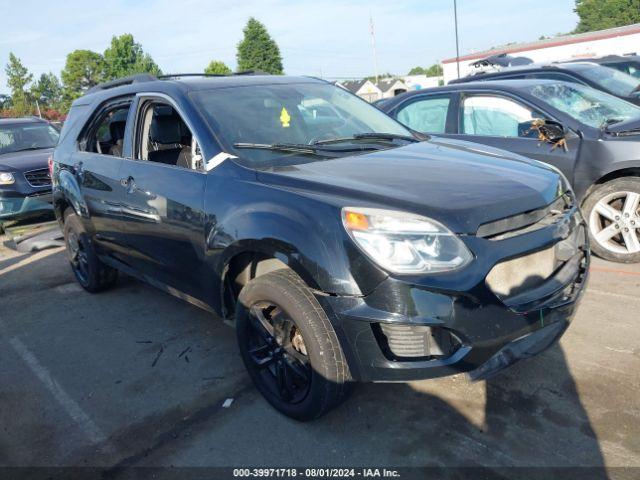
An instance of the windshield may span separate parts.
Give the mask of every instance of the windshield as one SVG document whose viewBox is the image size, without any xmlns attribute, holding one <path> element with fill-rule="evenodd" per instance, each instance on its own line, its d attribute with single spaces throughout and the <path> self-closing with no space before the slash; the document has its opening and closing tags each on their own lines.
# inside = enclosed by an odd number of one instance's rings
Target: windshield
<svg viewBox="0 0 640 480">
<path fill-rule="evenodd" d="M 534 96 L 569 115 L 578 121 L 593 127 L 599 128 L 609 123 L 615 123 L 632 119 L 640 118 L 640 107 L 598 90 L 585 86 L 569 83 L 559 82 L 557 83 L 547 83 L 530 87 L 529 92 Z"/>
<path fill-rule="evenodd" d="M 346 154 L 354 154 L 354 148 L 367 144 L 373 148 L 390 148 L 406 144 L 406 140 L 389 138 L 385 139 L 355 138 L 362 134 L 373 133 L 390 134 L 390 137 L 412 135 L 407 129 L 376 108 L 341 88 L 330 84 L 310 82 L 290 84 L 241 86 L 192 92 L 191 96 L 217 134 L 226 151 L 238 157 L 238 161 L 252 167 L 267 167 L 300 163 L 334 156 L 343 147 Z M 281 149 L 255 148 L 250 147 L 258 144 L 264 147 L 282 144 L 289 145 L 332 145 L 332 149 L 302 152 L 285 152 Z M 364 147 L 359 153 L 363 153 L 367 151 Z"/>
<path fill-rule="evenodd" d="M 0 125 L 0 154 L 12 153 L 17 151 L 42 149 L 55 147 L 58 141 L 59 135 L 58 131 L 50 125 L 45 123 L 35 123 Z"/>
<path fill-rule="evenodd" d="M 598 65 L 575 64 L 568 67 L 577 72 L 598 85 L 602 88 L 616 95 L 623 96 L 630 96 L 636 89 L 640 83 L 640 79 L 634 77 L 628 74 L 615 69 Z"/>
</svg>

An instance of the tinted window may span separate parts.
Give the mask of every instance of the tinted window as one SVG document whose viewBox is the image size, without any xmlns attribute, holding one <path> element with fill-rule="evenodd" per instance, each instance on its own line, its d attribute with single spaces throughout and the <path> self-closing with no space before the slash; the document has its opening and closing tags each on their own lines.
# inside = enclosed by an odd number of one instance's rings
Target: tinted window
<svg viewBox="0 0 640 480">
<path fill-rule="evenodd" d="M 47 123 L 35 123 L 13 124 L 0 126 L 0 154 L 16 152 L 18 151 L 44 149 L 53 147 L 58 143 L 59 134 L 57 130 Z"/>
<path fill-rule="evenodd" d="M 568 64 L 567 67 L 579 73 L 596 84 L 601 88 L 616 95 L 623 96 L 628 96 L 639 86 L 640 80 L 628 74 L 615 69 L 598 65 L 584 64 Z"/>
<path fill-rule="evenodd" d="M 79 150 L 120 157 L 122 154 L 126 124 L 130 103 L 121 103 L 99 111 L 90 123 L 90 126 L 82 135 L 79 142 Z"/>
<path fill-rule="evenodd" d="M 228 152 L 238 157 L 238 161 L 257 167 L 270 166 L 276 162 L 280 164 L 309 161 L 309 157 L 302 157 L 298 154 L 286 154 L 281 151 L 237 148 L 235 144 L 312 144 L 316 142 L 348 138 L 361 133 L 386 133 L 409 136 L 410 132 L 400 124 L 375 107 L 341 88 L 329 83 L 310 83 L 258 85 L 244 86 L 197 91 L 190 94 Z"/>
<path fill-rule="evenodd" d="M 450 96 L 441 96 L 437 97 L 425 97 L 419 100 L 413 102 L 401 108 L 397 114 L 397 118 L 400 122 L 417 131 L 436 134 L 445 132 L 447 115 L 450 102 Z"/>
<path fill-rule="evenodd" d="M 478 95 L 465 98 L 463 104 L 462 133 L 472 135 L 511 137 L 529 137 L 536 136 L 530 130 L 530 122 L 535 118 L 541 118 L 542 115 L 519 103 L 504 97 L 488 95 Z"/>
<path fill-rule="evenodd" d="M 534 73 L 527 75 L 527 78 L 545 79 L 563 81 L 577 83 L 582 83 L 576 78 L 566 74 L 561 73 L 547 72 L 542 72 L 538 73 Z"/>
</svg>

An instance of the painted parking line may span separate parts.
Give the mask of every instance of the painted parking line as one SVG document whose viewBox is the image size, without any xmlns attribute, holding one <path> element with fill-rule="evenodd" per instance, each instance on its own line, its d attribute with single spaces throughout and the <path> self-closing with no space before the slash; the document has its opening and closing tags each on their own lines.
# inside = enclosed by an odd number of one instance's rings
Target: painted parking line
<svg viewBox="0 0 640 480">
<path fill-rule="evenodd" d="M 623 275 L 640 276 L 640 272 L 636 272 L 625 270 L 608 268 L 604 267 L 597 267 L 591 266 L 590 269 L 592 271 L 621 274 Z"/>
<path fill-rule="evenodd" d="M 64 390 L 53 378 L 46 368 L 42 366 L 35 356 L 22 342 L 18 337 L 12 337 L 9 342 L 15 351 L 27 365 L 30 369 L 49 391 L 60 405 L 72 419 L 80 428 L 85 435 L 92 443 L 96 444 L 105 442 L 106 436 L 101 430 L 72 398 Z"/>
</svg>

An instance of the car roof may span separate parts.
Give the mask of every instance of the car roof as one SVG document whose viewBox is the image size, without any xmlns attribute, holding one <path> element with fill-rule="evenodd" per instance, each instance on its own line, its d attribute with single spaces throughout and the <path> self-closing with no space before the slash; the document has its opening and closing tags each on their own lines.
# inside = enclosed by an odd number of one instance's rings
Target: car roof
<svg viewBox="0 0 640 480">
<path fill-rule="evenodd" d="M 588 66 L 605 68 L 595 62 L 586 60 L 579 61 L 560 63 L 532 64 L 521 66 L 515 66 L 502 69 L 498 71 L 480 72 L 456 79 L 449 83 L 465 83 L 473 81 L 477 78 L 496 78 L 517 73 L 524 73 L 544 71 L 567 71 L 574 72 L 579 69 Z"/>
<path fill-rule="evenodd" d="M 517 93 L 538 85 L 563 83 L 558 80 L 536 79 L 497 79 L 492 80 L 457 83 L 451 83 L 445 86 L 434 87 L 407 92 L 392 98 L 379 107 L 385 111 L 388 111 L 405 100 L 414 96 L 470 90 L 499 90 Z"/>
<path fill-rule="evenodd" d="M 0 118 L 0 125 L 17 124 L 40 123 L 49 123 L 47 120 L 36 117 L 19 117 L 15 118 Z"/>
<path fill-rule="evenodd" d="M 172 95 L 183 95 L 190 92 L 233 87 L 265 85 L 280 85 L 306 83 L 329 83 L 316 77 L 255 74 L 220 76 L 210 76 L 197 74 L 177 74 L 172 76 L 156 77 L 149 75 L 136 75 L 101 84 L 91 89 L 73 103 L 74 105 L 91 103 L 97 99 L 102 100 L 122 95 L 144 92 L 157 92 Z"/>
</svg>

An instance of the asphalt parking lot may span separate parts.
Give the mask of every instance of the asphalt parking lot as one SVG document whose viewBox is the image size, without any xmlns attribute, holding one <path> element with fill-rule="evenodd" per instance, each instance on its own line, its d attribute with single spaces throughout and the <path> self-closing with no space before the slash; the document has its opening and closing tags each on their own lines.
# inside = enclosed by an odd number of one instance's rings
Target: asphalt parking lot
<svg viewBox="0 0 640 480">
<path fill-rule="evenodd" d="M 0 237 L 0 466 L 99 466 L 109 468 L 125 466 L 290 466 L 294 465 L 411 466 L 605 466 L 613 477 L 617 467 L 640 466 L 640 265 L 620 265 L 594 260 L 589 288 L 576 318 L 560 344 L 536 358 L 524 361 L 488 382 L 470 383 L 464 375 L 407 384 L 360 384 L 348 402 L 317 422 L 300 424 L 273 411 L 252 386 L 238 356 L 233 329 L 204 311 L 123 275 L 115 289 L 98 295 L 87 294 L 76 284 L 61 247 L 30 254 L 17 252 L 3 246 L 8 237 Z M 222 407 L 226 399 L 234 399 L 230 406 Z"/>
</svg>

